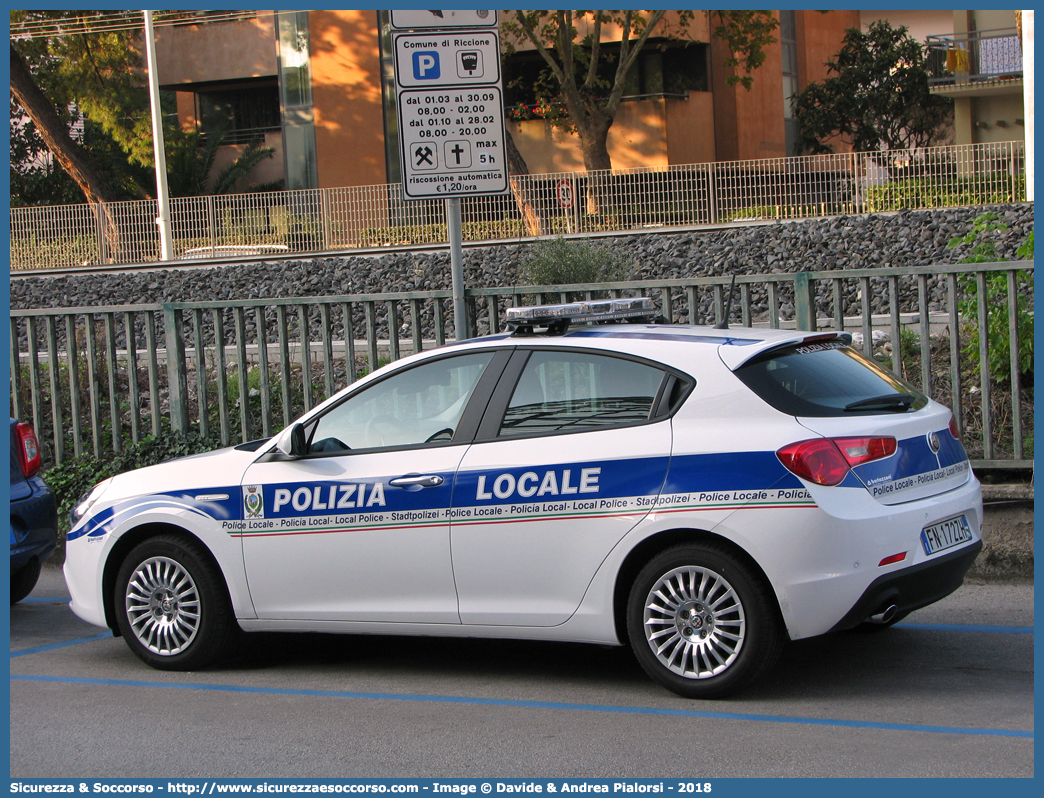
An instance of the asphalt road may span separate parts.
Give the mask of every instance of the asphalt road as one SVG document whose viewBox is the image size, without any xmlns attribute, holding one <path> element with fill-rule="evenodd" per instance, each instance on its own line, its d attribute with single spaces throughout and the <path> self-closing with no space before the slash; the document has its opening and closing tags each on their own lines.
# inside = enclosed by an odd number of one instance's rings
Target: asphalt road
<svg viewBox="0 0 1044 798">
<path fill-rule="evenodd" d="M 625 648 L 546 643 L 303 635 L 254 635 L 230 663 L 198 673 L 162 673 L 142 665 L 121 642 L 76 619 L 68 609 L 61 571 L 47 568 L 32 597 L 11 608 L 10 771 L 12 778 L 45 777 L 542 777 L 655 778 L 794 777 L 1028 777 L 1033 775 L 1033 585 L 967 585 L 943 602 L 913 614 L 902 624 L 877 634 L 848 633 L 790 644 L 773 674 L 738 697 L 718 702 L 684 701 L 650 682 Z"/>
</svg>

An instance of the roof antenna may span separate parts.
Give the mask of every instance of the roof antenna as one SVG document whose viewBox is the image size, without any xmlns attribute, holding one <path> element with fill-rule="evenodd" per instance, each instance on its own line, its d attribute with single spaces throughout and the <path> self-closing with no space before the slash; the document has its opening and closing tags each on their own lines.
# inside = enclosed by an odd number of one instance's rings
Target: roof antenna
<svg viewBox="0 0 1044 798">
<path fill-rule="evenodd" d="M 715 325 L 714 325 L 712 329 L 728 330 L 728 323 L 731 313 L 731 306 L 735 291 L 736 277 L 735 272 L 732 276 L 729 293 L 727 298 L 723 321 Z"/>
</svg>

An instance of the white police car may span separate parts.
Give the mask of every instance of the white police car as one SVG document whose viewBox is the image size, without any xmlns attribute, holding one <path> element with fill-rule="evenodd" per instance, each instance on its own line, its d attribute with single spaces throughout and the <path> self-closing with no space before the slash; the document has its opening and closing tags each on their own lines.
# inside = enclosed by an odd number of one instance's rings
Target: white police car
<svg viewBox="0 0 1044 798">
<path fill-rule="evenodd" d="M 981 546 L 981 493 L 949 411 L 850 348 L 847 334 L 640 324 L 570 325 L 544 316 L 620 311 L 643 300 L 516 309 L 516 331 L 429 350 L 381 369 L 318 406 L 275 438 L 123 474 L 96 486 L 75 509 L 64 570 L 77 616 L 122 635 L 139 658 L 160 669 L 196 669 L 220 657 L 240 629 L 519 638 L 629 645 L 652 678 L 683 696 L 709 698 L 731 694 L 771 667 L 784 642 L 870 623 L 887 625 L 957 589 Z"/>
</svg>

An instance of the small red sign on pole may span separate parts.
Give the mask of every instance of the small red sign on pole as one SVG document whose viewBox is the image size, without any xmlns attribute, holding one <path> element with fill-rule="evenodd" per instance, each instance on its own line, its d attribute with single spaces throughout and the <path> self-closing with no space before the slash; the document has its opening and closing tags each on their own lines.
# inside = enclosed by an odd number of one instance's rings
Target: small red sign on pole
<svg viewBox="0 0 1044 798">
<path fill-rule="evenodd" d="M 559 204 L 564 208 L 569 208 L 573 206 L 574 200 L 574 194 L 572 184 L 568 179 L 561 179 L 556 186 L 556 197 Z"/>
</svg>

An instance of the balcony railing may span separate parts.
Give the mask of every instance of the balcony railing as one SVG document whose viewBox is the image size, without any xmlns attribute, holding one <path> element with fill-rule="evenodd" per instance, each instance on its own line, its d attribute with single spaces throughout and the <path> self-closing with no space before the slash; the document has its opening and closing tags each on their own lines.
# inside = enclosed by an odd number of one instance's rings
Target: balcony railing
<svg viewBox="0 0 1044 798">
<path fill-rule="evenodd" d="M 255 142 L 264 143 L 266 134 L 280 132 L 282 128 L 278 125 L 254 128 L 231 129 L 225 132 L 222 137 L 221 143 L 223 146 L 236 145 L 247 145 Z M 204 130 L 201 140 L 205 145 L 208 139 L 208 135 Z"/>
<path fill-rule="evenodd" d="M 929 84 L 934 86 L 998 81 L 1010 79 L 1022 79 L 1023 61 L 1021 42 L 1015 29 L 998 29 L 954 34 L 928 36 L 926 42 L 930 75 Z"/>
</svg>

